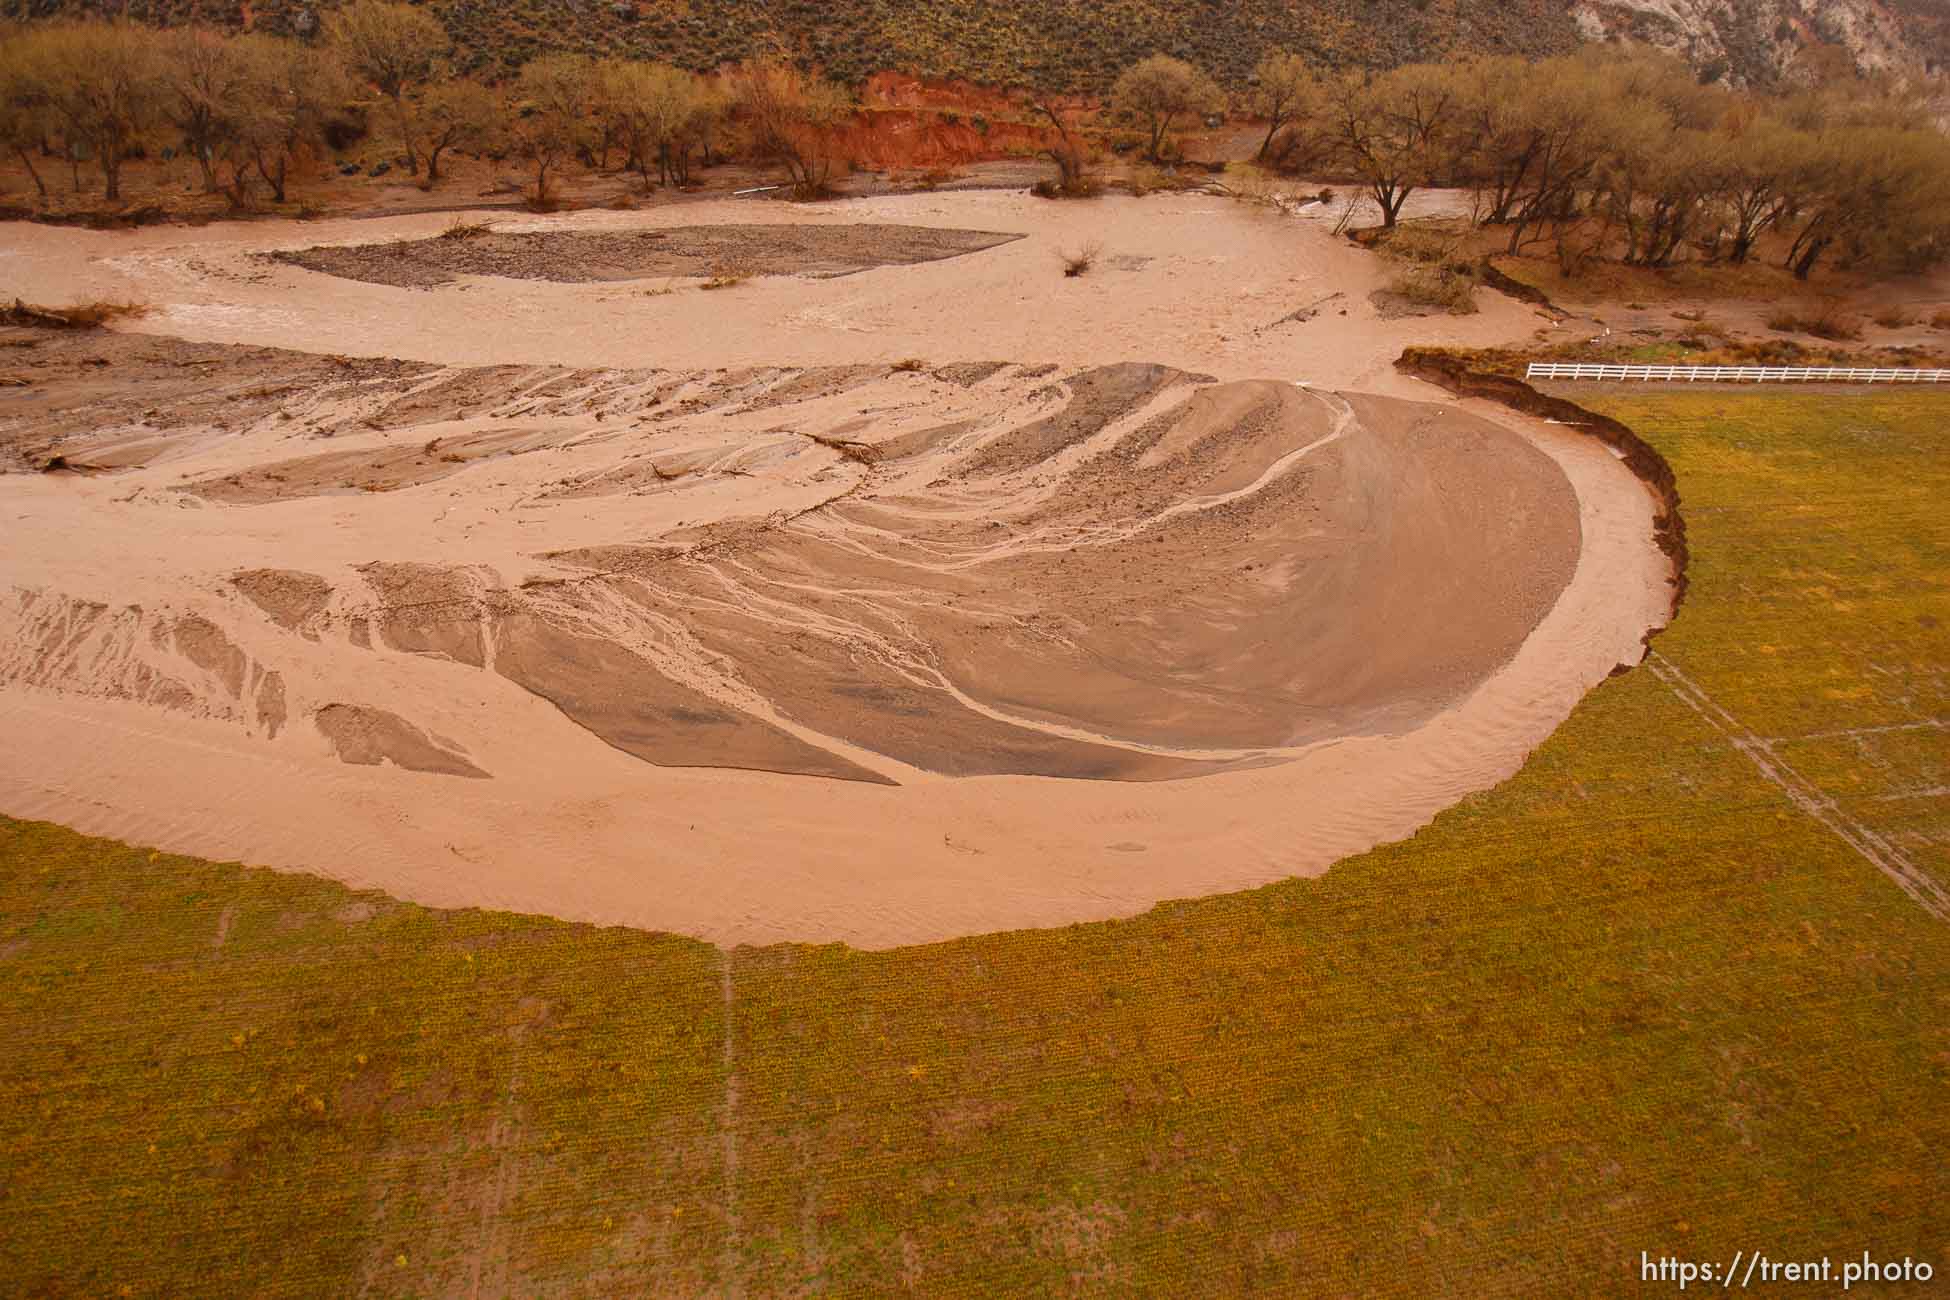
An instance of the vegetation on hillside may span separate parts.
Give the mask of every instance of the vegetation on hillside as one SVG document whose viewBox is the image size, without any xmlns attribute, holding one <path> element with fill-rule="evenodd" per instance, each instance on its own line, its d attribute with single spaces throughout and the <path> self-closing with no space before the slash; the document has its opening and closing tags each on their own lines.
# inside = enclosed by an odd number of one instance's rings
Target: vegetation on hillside
<svg viewBox="0 0 1950 1300">
<path fill-rule="evenodd" d="M 1156 52 L 1183 58 L 1226 80 L 1242 81 L 1268 47 L 1293 48 L 1324 64 L 1380 67 L 1464 50 L 1540 54 L 1569 50 L 1577 37 L 1560 0 L 1468 0 L 1436 6 L 1421 0 L 1338 0 L 1302 5 L 1273 0 L 1190 6 L 1151 0 L 1113 0 L 1091 5 L 1056 5 L 1027 0 L 993 0 L 979 4 L 876 0 L 752 4 L 734 0 L 623 0 L 584 4 L 560 0 L 433 0 L 423 8 L 446 28 L 460 70 L 499 79 L 541 54 L 565 52 L 663 62 L 703 74 L 787 51 L 842 82 L 856 83 L 881 70 L 999 85 L 1054 81 L 1065 91 L 1104 92 L 1121 70 Z M 0 19 L 125 16 L 147 24 L 235 29 L 241 12 L 236 0 L 0 0 Z M 325 16 L 350 0 L 255 0 L 245 9 L 255 30 L 310 39 Z"/>
<path fill-rule="evenodd" d="M 587 4 L 562 0 L 432 0 L 424 6 L 447 30 L 465 70 L 506 75 L 539 54 L 564 52 L 666 62 L 702 73 L 787 50 L 851 83 L 883 70 L 996 84 L 1056 78 L 1069 91 L 1103 92 L 1119 70 L 1156 52 L 1187 59 L 1223 79 L 1240 80 L 1269 48 L 1295 48 L 1320 66 L 1384 67 L 1471 52 L 1542 54 L 1570 50 L 1580 37 L 1566 0 L 1459 0 L 1435 5 L 1427 0 L 1341 0 L 1301 5 L 1272 0 L 1190 6 L 1151 0 L 1113 0 L 1085 7 L 1006 0 L 954 5 L 933 0 L 847 0 L 756 5 L 730 0 L 604 0 Z M 1776 6 L 1739 1 L 1699 7 L 1707 41 L 1692 42 L 1670 17 L 1646 6 L 1612 6 L 1616 34 L 1681 49 L 1699 47 L 1704 75 L 1765 85 L 1778 77 L 1782 48 L 1847 37 L 1834 23 L 1788 20 Z M 310 37 L 338 0 L 0 0 L 0 19 L 125 16 L 160 25 L 248 26 L 274 34 Z M 1942 66 L 1950 49 L 1950 7 L 1941 0 L 1894 0 L 1884 7 L 1917 60 Z"/>
<path fill-rule="evenodd" d="M 1650 663 L 1596 688 L 1514 779 L 1447 812 L 1414 838 L 1340 864 L 1322 878 L 1163 907 L 1136 919 L 877 953 L 789 945 L 724 953 L 692 941 L 491 913 L 430 911 L 312 879 L 149 853 L 38 824 L 0 824 L 0 1289 L 30 1294 L 653 1293 L 1183 1291 L 1296 1295 L 1621 1294 L 1637 1289 L 1640 1251 L 1724 1260 L 1762 1240 L 1777 1258 L 1939 1256 L 1949 1233 L 1950 946 L 1944 926 L 1833 829 L 1865 830 L 1914 869 L 1950 881 L 1943 718 L 1950 715 L 1950 462 L 1934 393 L 1615 391 L 1578 397 L 1651 439 L 1676 469 L 1691 541 L 1690 594 Z"/>
</svg>

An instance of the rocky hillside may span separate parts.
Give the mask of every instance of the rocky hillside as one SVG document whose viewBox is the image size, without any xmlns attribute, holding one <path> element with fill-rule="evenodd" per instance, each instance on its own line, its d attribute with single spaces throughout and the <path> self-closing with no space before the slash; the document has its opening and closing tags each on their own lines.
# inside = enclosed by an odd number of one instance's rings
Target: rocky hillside
<svg viewBox="0 0 1950 1300">
<path fill-rule="evenodd" d="M 853 81 L 884 70 L 988 84 L 1042 80 L 1081 90 L 1101 89 L 1125 65 L 1160 49 L 1192 60 L 1236 84 L 1269 45 L 1292 47 L 1327 65 L 1390 65 L 1468 51 L 1556 54 L 1586 40 L 1634 37 L 1677 51 L 1705 69 L 1739 82 L 1770 83 L 1808 42 L 1839 43 L 1864 67 L 1919 72 L 1950 64 L 1950 0 L 424 0 L 453 33 L 461 67 L 490 74 L 559 47 L 658 58 L 702 70 L 782 46 Z M 200 21 L 307 36 L 336 0 L 0 0 L 0 18 L 32 19 L 78 13 L 119 14 L 157 23 Z"/>
<path fill-rule="evenodd" d="M 1801 51 L 1813 44 L 1836 45 L 1847 52 L 1861 69 L 1905 75 L 1941 75 L 1950 64 L 1950 0 L 1574 0 L 1569 10 L 1583 40 L 1635 39 L 1668 49 L 1702 68 L 1744 83 L 1765 85 L 1779 78 Z"/>
</svg>

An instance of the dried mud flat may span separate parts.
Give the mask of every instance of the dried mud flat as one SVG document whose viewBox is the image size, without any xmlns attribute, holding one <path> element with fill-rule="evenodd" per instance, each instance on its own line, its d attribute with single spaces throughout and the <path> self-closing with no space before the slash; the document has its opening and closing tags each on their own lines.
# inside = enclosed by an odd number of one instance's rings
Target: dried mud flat
<svg viewBox="0 0 1950 1300">
<path fill-rule="evenodd" d="M 431 238 L 317 247 L 270 253 L 271 260 L 352 280 L 398 287 L 430 288 L 467 276 L 494 276 L 565 283 L 584 283 L 653 278 L 690 278 L 792 275 L 832 279 L 875 267 L 911 265 L 979 252 L 1022 237 L 1011 233 L 864 223 L 842 226 L 701 225 L 627 231 L 492 231 L 463 225 Z"/>
<path fill-rule="evenodd" d="M 203 638 L 234 652 L 217 627 L 255 609 L 283 632 L 360 651 L 377 646 L 499 673 L 618 749 L 662 766 L 735 767 L 897 784 L 920 773 L 1158 779 L 1260 763 L 1321 736 L 1410 725 L 1456 699 L 1511 656 L 1568 582 L 1578 548 L 1577 502 L 1550 459 L 1498 428 L 1437 408 L 1124 363 L 1065 375 L 1000 363 L 915 372 L 876 366 L 703 374 L 367 365 L 104 336 L 83 343 L 44 335 L 45 405 L 3 443 L 19 460 L 82 475 L 153 463 L 186 467 L 158 490 L 169 507 L 262 507 L 348 495 L 373 554 L 345 575 L 259 565 L 197 576 L 242 598 L 197 615 Z M 152 618 L 37 590 L 15 598 L 13 676 L 42 685 L 86 686 L 96 664 L 117 665 L 96 686 L 194 710 L 205 692 L 169 660 L 186 656 L 180 616 Z M 442 546 L 399 550 L 379 544 L 401 515 L 465 491 L 450 480 L 501 474 L 500 508 L 527 511 L 531 527 L 513 573 Z M 343 758 L 349 751 L 424 771 L 459 771 L 465 760 L 360 701 L 303 701 Z M 161 414 L 170 398 L 219 404 L 225 427 Z M 550 517 L 588 517 L 612 516 L 550 544 Z M 232 702 L 245 692 L 241 668 L 217 683 Z M 120 378 L 119 396 L 92 391 L 104 367 Z"/>
<path fill-rule="evenodd" d="M 1132 358 L 1112 339 L 1100 359 L 952 361 L 693 365 L 712 337 L 666 334 L 686 360 L 660 365 L 459 364 L 322 355 L 140 334 L 11 332 L 1 338 L 0 504 L 10 532 L 0 576 L 0 732 L 37 741 L 0 747 L 0 810 L 184 851 L 315 871 L 437 905 L 483 905 L 684 932 L 723 942 L 836 939 L 873 947 L 1130 914 L 1158 902 L 1319 872 L 1503 778 L 1666 615 L 1669 571 L 1651 538 L 1652 496 L 1596 441 L 1484 407 L 1302 386 L 1255 360 L 1243 374 Z M 915 351 L 998 333 L 1051 272 L 1044 251 L 999 250 L 1003 288 L 950 301 Z M 1184 304 L 1125 324 L 1153 331 L 1162 356 L 1199 295 L 1214 299 L 1210 265 L 1134 271 L 1146 302 Z M 257 297 L 245 254 L 119 262 L 212 299 Z M 780 348 L 812 352 L 828 337 L 818 281 L 790 282 Z M 322 324 L 205 302 L 227 332 L 316 332 Z M 845 282 L 868 317 L 918 267 Z M 385 310 L 389 289 L 340 283 L 321 311 Z M 434 348 L 481 328 L 478 312 L 426 321 Z M 712 330 L 720 294 L 657 307 Z M 1370 362 L 1314 351 L 1310 363 L 1347 369 Z M 1295 344 L 1254 334 L 1255 358 Z"/>
</svg>

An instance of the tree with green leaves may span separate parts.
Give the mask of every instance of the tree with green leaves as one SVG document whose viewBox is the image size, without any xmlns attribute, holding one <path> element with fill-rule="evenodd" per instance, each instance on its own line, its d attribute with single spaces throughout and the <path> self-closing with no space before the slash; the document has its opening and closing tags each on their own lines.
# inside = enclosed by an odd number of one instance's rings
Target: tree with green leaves
<svg viewBox="0 0 1950 1300">
<path fill-rule="evenodd" d="M 1487 225 L 1507 224 L 1535 165 L 1542 142 L 1542 125 L 1526 104 L 1536 80 L 1544 74 L 1539 66 L 1514 55 L 1467 59 L 1456 67 L 1462 176 L 1476 191 L 1480 223 Z"/>
<path fill-rule="evenodd" d="M 1540 67 L 1514 120 L 1514 138 L 1522 140 L 1531 157 L 1511 199 L 1509 254 L 1521 252 L 1527 238 L 1547 226 L 1561 230 L 1577 215 L 1581 194 L 1588 189 L 1605 156 L 1614 102 L 1605 92 L 1603 76 L 1572 60 L 1552 60 Z"/>
<path fill-rule="evenodd" d="M 1635 112 L 1615 112 L 1611 118 L 1609 148 L 1595 180 L 1603 193 L 1605 215 L 1626 240 L 1622 259 L 1627 265 L 1667 267 L 1705 213 L 1713 191 L 1725 142 L 1711 133 L 1689 128 L 1676 128 L 1663 113 L 1638 101 Z"/>
</svg>

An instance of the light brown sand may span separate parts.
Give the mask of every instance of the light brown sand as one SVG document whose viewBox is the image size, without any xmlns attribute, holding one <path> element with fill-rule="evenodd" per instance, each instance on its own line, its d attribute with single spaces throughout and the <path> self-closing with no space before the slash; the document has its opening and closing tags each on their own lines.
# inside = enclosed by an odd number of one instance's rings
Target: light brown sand
<svg viewBox="0 0 1950 1300">
<path fill-rule="evenodd" d="M 26 298 L 141 297 L 162 304 L 135 329 L 233 343 L 405 357 L 430 364 L 350 363 L 119 336 L 95 346 L 60 339 L 23 352 L 38 383 L 0 404 L 0 447 L 114 467 L 110 473 L 0 475 L 9 542 L 0 566 L 0 809 L 191 852 L 314 870 L 436 904 L 498 906 L 745 941 L 840 939 L 870 947 L 1133 913 L 1155 902 L 1318 872 L 1502 778 L 1665 615 L 1665 562 L 1650 542 L 1651 498 L 1601 445 L 1501 414 L 1294 386 L 1321 377 L 1427 398 L 1384 368 L 1404 340 L 1489 342 L 1535 322 L 1499 299 L 1480 318 L 1388 324 L 1367 308 L 1368 256 L 1289 220 L 1204 199 L 1062 205 L 980 194 L 792 209 L 731 204 L 711 219 L 936 221 L 1028 237 L 948 262 L 677 294 L 493 280 L 414 292 L 262 265 L 258 249 L 382 235 L 368 222 L 97 235 L 25 227 L 0 264 Z M 1101 274 L 1065 281 L 1051 253 L 1094 220 L 1109 251 Z M 1256 329 L 1345 284 L 1350 314 Z M 579 219 L 656 223 L 657 211 Z M 907 355 L 960 364 L 896 370 Z"/>
<path fill-rule="evenodd" d="M 582 285 L 477 277 L 418 292 L 350 281 L 264 261 L 263 251 L 434 237 L 453 221 L 450 215 L 98 232 L 14 223 L 0 227 L 0 287 L 31 302 L 137 299 L 159 308 L 128 328 L 176 337 L 461 365 L 539 363 L 688 370 L 721 367 L 1003 360 L 1078 366 L 1141 360 L 1239 379 L 1303 379 L 1324 387 L 1386 391 L 1401 343 L 1487 345 L 1522 337 L 1547 323 L 1529 308 L 1486 292 L 1478 316 L 1383 321 L 1366 298 L 1389 277 L 1373 255 L 1331 236 L 1321 223 L 1202 194 L 1055 203 L 1001 191 L 881 198 L 805 206 L 732 199 L 641 210 L 494 219 L 496 230 L 607 231 L 727 224 L 840 226 L 867 221 L 1021 234 L 1013 243 L 941 261 L 882 268 L 828 281 L 766 276 L 724 291 L 661 293 L 667 282 Z M 1057 254 L 1095 244 L 1103 249 L 1089 275 L 1065 278 Z M 1273 322 L 1338 290 L 1344 294 L 1308 322 L 1274 327 Z"/>
</svg>

